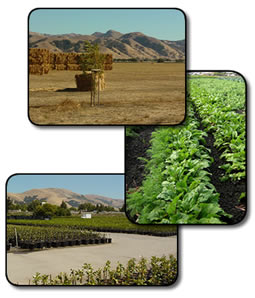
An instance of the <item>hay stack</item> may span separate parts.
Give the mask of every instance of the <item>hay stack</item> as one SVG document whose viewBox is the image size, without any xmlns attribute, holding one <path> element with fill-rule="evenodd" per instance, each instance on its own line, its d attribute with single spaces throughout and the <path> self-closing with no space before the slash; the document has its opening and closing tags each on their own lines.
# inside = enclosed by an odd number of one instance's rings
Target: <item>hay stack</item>
<svg viewBox="0 0 255 298">
<path fill-rule="evenodd" d="M 53 53 L 46 49 L 41 49 L 33 48 L 29 50 L 29 74 L 45 74 L 49 72 L 49 70 L 72 70 L 77 71 L 81 70 L 79 62 L 81 53 Z M 104 70 L 112 70 L 112 65 L 113 59 L 111 54 L 106 54 L 105 59 Z"/>
<path fill-rule="evenodd" d="M 53 70 L 55 69 L 55 65 L 56 55 L 54 52 L 50 52 L 50 69 Z"/>
<path fill-rule="evenodd" d="M 92 89 L 93 84 L 92 79 L 92 73 L 91 71 L 87 71 L 86 70 L 85 75 L 75 75 L 76 85 L 77 83 L 77 89 L 80 91 L 91 91 Z M 98 86 L 98 78 L 99 80 L 99 91 L 103 91 L 101 90 L 105 89 L 105 84 L 104 75 L 103 73 L 98 76 L 96 76 L 95 81 L 95 85 Z"/>
<path fill-rule="evenodd" d="M 67 62 L 67 53 L 56 53 L 55 56 L 55 64 L 65 64 L 66 66 Z"/>
<path fill-rule="evenodd" d="M 67 68 L 65 69 L 69 70 L 73 70 L 77 71 L 81 70 L 81 68 L 79 64 L 67 64 Z"/>
<path fill-rule="evenodd" d="M 79 53 L 68 53 L 67 56 L 67 64 L 77 64 L 79 63 L 79 59 L 80 55 Z"/>
<path fill-rule="evenodd" d="M 50 68 L 50 54 L 49 50 L 45 49 L 41 49 L 31 48 L 33 49 L 29 49 L 29 73 L 32 74 L 38 74 L 40 75 L 48 73 Z"/>
<path fill-rule="evenodd" d="M 112 65 L 113 61 L 112 54 L 107 54 L 106 53 L 105 58 L 104 70 L 112 70 Z"/>
</svg>

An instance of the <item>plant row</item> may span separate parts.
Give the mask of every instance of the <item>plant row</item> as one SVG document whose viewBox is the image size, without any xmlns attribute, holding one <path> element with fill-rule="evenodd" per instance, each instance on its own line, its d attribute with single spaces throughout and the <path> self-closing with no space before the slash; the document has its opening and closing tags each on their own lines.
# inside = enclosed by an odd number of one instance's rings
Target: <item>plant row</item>
<svg viewBox="0 0 255 298">
<path fill-rule="evenodd" d="M 204 127 L 205 131 L 212 133 L 215 139 L 214 145 L 221 153 L 221 158 L 225 163 L 220 167 L 225 170 L 225 175 L 220 179 L 223 181 L 230 179 L 234 181 L 244 179 L 246 176 L 246 115 L 245 106 L 246 104 L 245 83 L 243 79 L 235 80 L 208 79 L 202 78 L 193 80 L 192 77 L 189 81 L 189 87 L 190 93 L 189 98 L 194 104 Z"/>
<path fill-rule="evenodd" d="M 90 219 L 83 219 L 79 217 L 52 218 L 51 220 L 7 220 L 7 224 L 16 224 L 36 226 L 62 227 L 69 227 L 73 229 L 84 230 L 82 229 L 101 232 L 108 232 L 131 233 L 148 235 L 163 236 L 167 236 L 176 235 L 177 231 L 177 226 L 161 226 L 149 225 L 143 226 L 130 222 L 124 214 L 122 215 L 99 215 L 95 216 Z"/>
<path fill-rule="evenodd" d="M 111 238 L 106 238 L 104 235 L 90 231 L 66 228 L 56 228 L 23 226 L 19 225 L 7 225 L 7 250 L 9 250 L 11 246 L 14 247 L 14 246 L 19 247 L 23 249 L 45 248 L 65 246 L 69 246 L 85 244 L 90 244 L 111 243 Z"/>
<path fill-rule="evenodd" d="M 176 280 L 177 274 L 177 262 L 176 258 L 172 256 L 166 257 L 157 257 L 153 256 L 149 262 L 144 258 L 142 258 L 137 262 L 134 258 L 129 260 L 126 267 L 119 263 L 114 270 L 113 268 L 112 270 L 110 261 L 107 261 L 104 267 L 96 270 L 89 264 L 85 263 L 81 269 L 75 270 L 71 269 L 71 273 L 59 273 L 56 277 L 52 278 L 52 276 L 47 274 L 41 274 L 37 272 L 33 277 L 32 282 L 33 285 L 111 285 L 171 285 Z"/>
<path fill-rule="evenodd" d="M 141 187 L 136 191 L 127 195 L 127 208 L 132 216 L 138 216 L 137 222 L 143 224 L 153 223 L 166 224 L 179 224 L 188 223 L 192 224 L 205 223 L 222 223 L 221 216 L 228 216 L 219 205 L 219 195 L 214 186 L 210 181 L 210 174 L 208 170 L 213 160 L 210 155 L 210 150 L 206 148 L 205 137 L 208 135 L 200 129 L 200 123 L 196 117 L 192 106 L 188 104 L 188 115 L 184 124 L 176 127 L 161 127 L 156 129 L 152 134 L 151 143 L 151 147 L 147 152 L 151 160 L 146 160 L 146 176 Z"/>
</svg>

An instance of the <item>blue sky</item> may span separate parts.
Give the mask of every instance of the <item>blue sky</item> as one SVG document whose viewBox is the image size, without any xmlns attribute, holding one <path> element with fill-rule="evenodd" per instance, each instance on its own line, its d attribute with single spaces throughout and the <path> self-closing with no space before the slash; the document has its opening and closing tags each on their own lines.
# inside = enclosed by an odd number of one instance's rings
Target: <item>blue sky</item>
<svg viewBox="0 0 255 298">
<path fill-rule="evenodd" d="M 37 9 L 30 14 L 29 21 L 29 31 L 42 33 L 53 34 L 75 33 L 78 34 L 91 34 L 97 31 L 104 33 L 110 29 L 118 31 L 122 33 L 141 32 L 145 34 L 160 39 L 173 40 L 180 40 L 185 38 L 185 18 L 183 13 L 176 9 Z"/>
<path fill-rule="evenodd" d="M 64 188 L 80 194 L 95 194 L 113 198 L 118 199 L 124 199 L 124 175 L 106 175 L 102 174 L 100 175 L 16 175 L 11 177 L 8 182 L 7 187 L 7 192 L 20 193 L 31 189 L 42 188 Z"/>
</svg>

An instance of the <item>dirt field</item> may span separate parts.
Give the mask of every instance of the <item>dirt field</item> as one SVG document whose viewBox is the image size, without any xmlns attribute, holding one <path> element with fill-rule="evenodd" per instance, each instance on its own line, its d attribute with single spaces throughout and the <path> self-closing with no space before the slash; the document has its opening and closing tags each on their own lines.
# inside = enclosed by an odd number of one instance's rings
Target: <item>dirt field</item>
<svg viewBox="0 0 255 298">
<path fill-rule="evenodd" d="M 113 65 L 113 70 L 105 72 L 106 89 L 100 92 L 100 106 L 90 107 L 90 92 L 77 92 L 74 76 L 80 71 L 51 71 L 47 74 L 42 76 L 38 75 L 30 75 L 29 80 L 29 116 L 32 122 L 36 124 L 47 125 L 89 125 L 109 125 L 113 124 L 118 125 L 138 125 L 149 124 L 154 125 L 163 124 L 168 125 L 181 123 L 185 116 L 185 64 L 181 63 L 117 63 Z"/>
<path fill-rule="evenodd" d="M 107 260 L 110 260 L 113 267 L 117 265 L 118 261 L 125 265 L 126 265 L 129 259 L 134 258 L 139 259 L 143 256 L 149 260 L 151 256 L 156 256 L 160 257 L 164 255 L 167 256 L 171 255 L 177 256 L 177 236 L 165 237 L 160 237 L 139 235 L 115 233 L 108 233 L 112 239 L 112 244 L 96 245 L 91 245 L 62 248 L 55 248 L 45 249 L 41 251 L 11 252 L 7 254 L 7 276 L 10 282 L 21 285 L 27 285 L 35 273 L 39 272 L 43 274 L 51 274 L 54 276 L 61 272 L 65 272 L 70 273 L 70 269 L 80 269 L 85 262 L 90 263 L 94 269 L 104 266 Z"/>
</svg>

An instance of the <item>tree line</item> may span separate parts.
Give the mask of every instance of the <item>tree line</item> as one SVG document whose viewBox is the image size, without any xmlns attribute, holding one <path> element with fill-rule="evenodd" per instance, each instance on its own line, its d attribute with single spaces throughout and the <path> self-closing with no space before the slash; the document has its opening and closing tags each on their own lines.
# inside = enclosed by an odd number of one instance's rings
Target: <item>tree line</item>
<svg viewBox="0 0 255 298">
<path fill-rule="evenodd" d="M 25 212 L 28 211 L 33 213 L 33 217 L 42 217 L 65 216 L 71 216 L 71 211 L 76 211 L 80 213 L 83 211 L 88 212 L 95 211 L 99 213 L 104 211 L 109 212 L 119 211 L 124 212 L 124 206 L 116 210 L 116 208 L 110 206 L 106 206 L 99 204 L 94 205 L 90 203 L 84 203 L 79 205 L 78 208 L 72 207 L 68 208 L 67 204 L 63 200 L 60 206 L 55 205 L 40 201 L 40 200 L 36 199 L 29 203 L 15 204 L 8 196 L 7 201 L 7 212 L 11 210 L 20 210 Z"/>
</svg>

